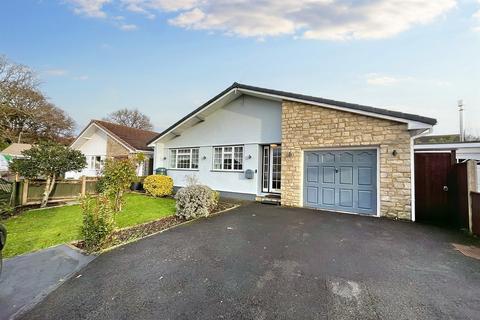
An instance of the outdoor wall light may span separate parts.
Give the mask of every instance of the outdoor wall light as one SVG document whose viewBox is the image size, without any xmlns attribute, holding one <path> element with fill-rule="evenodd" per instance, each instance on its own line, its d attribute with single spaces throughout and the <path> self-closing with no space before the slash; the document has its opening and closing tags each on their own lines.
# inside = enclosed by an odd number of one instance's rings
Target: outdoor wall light
<svg viewBox="0 0 480 320">
<path fill-rule="evenodd" d="M 397 155 L 397 150 L 393 150 L 392 155 L 395 156 Z"/>
<path fill-rule="evenodd" d="M 207 158 L 208 157 L 204 156 L 203 155 L 202 160 L 206 160 Z"/>
<path fill-rule="evenodd" d="M 163 160 L 167 160 L 167 157 L 163 157 Z"/>
<path fill-rule="evenodd" d="M 249 159 L 252 159 L 252 155 L 249 155 L 245 158 Z"/>
<path fill-rule="evenodd" d="M 293 155 L 293 154 L 290 150 L 287 155 L 290 159 Z"/>
</svg>

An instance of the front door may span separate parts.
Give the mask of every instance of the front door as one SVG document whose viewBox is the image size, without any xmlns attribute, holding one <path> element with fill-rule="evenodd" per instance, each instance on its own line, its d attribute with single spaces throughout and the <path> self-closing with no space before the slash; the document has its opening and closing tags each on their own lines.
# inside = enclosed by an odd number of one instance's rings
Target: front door
<svg viewBox="0 0 480 320">
<path fill-rule="evenodd" d="M 262 191 L 265 192 L 280 193 L 281 187 L 281 146 L 274 146 L 268 145 L 263 147 L 262 162 Z"/>
</svg>

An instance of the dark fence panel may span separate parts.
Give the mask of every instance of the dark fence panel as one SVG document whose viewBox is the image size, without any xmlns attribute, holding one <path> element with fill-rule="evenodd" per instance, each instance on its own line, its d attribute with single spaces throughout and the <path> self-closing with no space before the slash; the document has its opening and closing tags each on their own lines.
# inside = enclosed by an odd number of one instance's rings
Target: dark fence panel
<svg viewBox="0 0 480 320">
<path fill-rule="evenodd" d="M 0 179 L 0 205 L 5 205 L 10 203 L 11 196 L 13 189 L 13 183 L 3 179 Z"/>
<path fill-rule="evenodd" d="M 471 192 L 472 208 L 472 232 L 478 236 L 480 236 L 480 193 L 476 192 Z"/>
</svg>

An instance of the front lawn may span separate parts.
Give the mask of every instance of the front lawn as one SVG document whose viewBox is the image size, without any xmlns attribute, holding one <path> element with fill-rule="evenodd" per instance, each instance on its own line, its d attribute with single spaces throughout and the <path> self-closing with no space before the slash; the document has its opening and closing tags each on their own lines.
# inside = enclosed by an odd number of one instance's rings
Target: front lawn
<svg viewBox="0 0 480 320">
<path fill-rule="evenodd" d="M 3 252 L 5 257 L 10 257 L 64 243 L 79 239 L 79 229 L 82 223 L 82 213 L 79 205 L 74 205 L 55 208 L 50 208 L 42 210 L 32 210 L 6 220 L 0 222 L 6 226 L 8 233 L 7 244 Z M 175 200 L 168 198 L 154 198 L 139 194 L 126 194 L 124 207 L 122 211 L 116 215 L 116 228 L 122 228 L 140 224 L 173 215 L 175 211 Z"/>
</svg>

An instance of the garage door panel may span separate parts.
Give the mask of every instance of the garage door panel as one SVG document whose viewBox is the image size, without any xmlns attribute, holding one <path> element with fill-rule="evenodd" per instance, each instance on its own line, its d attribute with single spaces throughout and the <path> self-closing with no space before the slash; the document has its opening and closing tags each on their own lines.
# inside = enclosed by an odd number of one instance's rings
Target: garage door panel
<svg viewBox="0 0 480 320">
<path fill-rule="evenodd" d="M 372 174 L 373 176 L 372 168 L 368 167 L 359 167 L 358 170 L 358 184 L 361 185 L 372 185 Z"/>
<path fill-rule="evenodd" d="M 348 167 L 343 166 L 341 167 L 340 168 L 340 184 L 347 184 L 352 185 L 353 183 L 353 174 L 354 168 L 350 166 Z"/>
<path fill-rule="evenodd" d="M 340 189 L 339 192 L 339 205 L 343 207 L 353 207 L 353 202 L 354 204 L 353 197 L 354 193 L 353 189 Z"/>
<path fill-rule="evenodd" d="M 326 154 L 325 152 L 322 156 L 323 163 L 334 163 L 335 161 L 335 154 L 328 152 Z"/>
<path fill-rule="evenodd" d="M 327 151 L 307 151 L 305 155 L 304 190 L 305 199 L 304 204 L 309 207 L 375 215 L 377 208 L 377 150 L 349 150 Z"/>
<path fill-rule="evenodd" d="M 322 182 L 328 184 L 334 184 L 336 179 L 335 174 L 335 172 L 336 168 L 332 166 L 324 166 L 323 169 L 323 177 Z"/>
<path fill-rule="evenodd" d="M 307 190 L 307 202 L 311 204 L 313 203 L 314 204 L 318 203 L 318 188 L 316 187 L 308 187 Z"/>
<path fill-rule="evenodd" d="M 311 153 L 307 155 L 307 161 L 310 162 L 315 163 L 319 163 L 320 161 L 320 155 L 316 153 Z"/>
<path fill-rule="evenodd" d="M 335 199 L 335 189 L 333 188 L 322 188 L 322 204 L 325 205 L 334 206 L 336 202 Z"/>
<path fill-rule="evenodd" d="M 307 168 L 307 182 L 318 183 L 319 181 L 319 167 L 317 166 L 310 166 L 308 167 Z"/>
<path fill-rule="evenodd" d="M 359 190 L 358 193 L 358 207 L 362 209 L 372 209 L 374 206 L 374 201 L 376 200 L 373 196 L 373 192 L 370 190 Z"/>
</svg>

